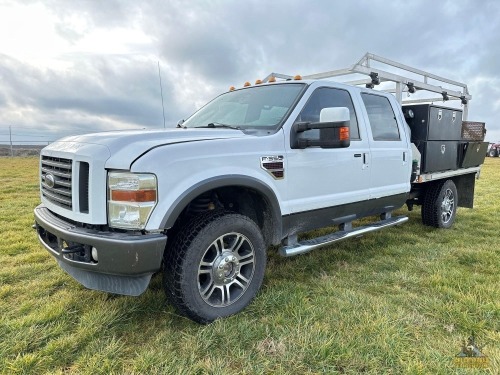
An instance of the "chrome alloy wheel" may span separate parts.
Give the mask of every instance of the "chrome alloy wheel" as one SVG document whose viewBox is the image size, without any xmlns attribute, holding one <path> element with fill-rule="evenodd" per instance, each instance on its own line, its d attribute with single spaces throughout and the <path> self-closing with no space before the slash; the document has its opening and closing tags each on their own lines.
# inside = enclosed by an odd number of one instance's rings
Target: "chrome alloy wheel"
<svg viewBox="0 0 500 375">
<path fill-rule="evenodd" d="M 219 237 L 208 247 L 203 256 L 198 268 L 198 290 L 203 300 L 208 304 L 214 307 L 225 307 L 230 305 L 237 301 L 245 292 L 250 284 L 254 274 L 255 264 L 255 255 L 253 246 L 247 237 L 239 233 L 232 232 L 223 235 Z"/>
<path fill-rule="evenodd" d="M 454 195 L 452 190 L 448 188 L 445 192 L 443 200 L 441 204 L 441 211 L 442 219 L 443 223 L 447 223 L 452 219 L 454 210 L 455 202 Z"/>
</svg>

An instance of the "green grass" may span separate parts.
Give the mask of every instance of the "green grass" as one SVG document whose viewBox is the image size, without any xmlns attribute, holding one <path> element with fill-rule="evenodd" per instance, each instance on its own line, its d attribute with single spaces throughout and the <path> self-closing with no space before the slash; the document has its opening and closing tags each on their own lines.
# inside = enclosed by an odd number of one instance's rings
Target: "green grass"
<svg viewBox="0 0 500 375">
<path fill-rule="evenodd" d="M 0 158 L 0 374 L 94 374 L 105 373 L 148 374 L 309 374 L 408 373 L 415 374 L 484 373 L 499 374 L 500 368 L 500 158 L 487 159 L 476 187 L 475 210 L 459 209 L 457 221 L 451 230 L 437 230 L 421 225 L 419 207 L 409 214 L 409 223 L 293 258 L 281 258 L 271 248 L 263 288 L 253 303 L 240 314 L 203 327 L 177 315 L 171 306 L 167 304 L 161 286 L 161 277 L 156 275 L 147 291 L 139 297 L 116 296 L 85 289 L 62 271 L 51 256 L 39 245 L 33 230 L 33 209 L 38 203 L 37 158 Z M 461 342 L 473 333 L 491 362 L 489 370 L 457 369 L 451 361 L 460 350 Z"/>
</svg>

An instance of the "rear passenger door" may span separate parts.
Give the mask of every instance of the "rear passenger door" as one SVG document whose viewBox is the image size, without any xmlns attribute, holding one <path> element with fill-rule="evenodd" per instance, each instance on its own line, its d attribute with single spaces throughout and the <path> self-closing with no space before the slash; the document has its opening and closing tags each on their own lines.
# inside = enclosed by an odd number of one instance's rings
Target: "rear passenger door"
<svg viewBox="0 0 500 375">
<path fill-rule="evenodd" d="M 410 169 L 411 163 L 409 149 L 409 141 L 407 138 L 407 131 L 402 127 L 406 125 L 400 116 L 400 121 L 396 120 L 400 113 L 395 113 L 391 101 L 388 97 L 374 93 L 369 93 L 363 92 L 361 96 L 364 106 L 364 112 L 367 129 L 369 133 L 370 155 L 371 181 L 370 198 L 380 198 L 386 196 L 401 194 L 409 191 L 410 179 Z M 394 99 L 393 105 L 398 105 Z"/>
</svg>

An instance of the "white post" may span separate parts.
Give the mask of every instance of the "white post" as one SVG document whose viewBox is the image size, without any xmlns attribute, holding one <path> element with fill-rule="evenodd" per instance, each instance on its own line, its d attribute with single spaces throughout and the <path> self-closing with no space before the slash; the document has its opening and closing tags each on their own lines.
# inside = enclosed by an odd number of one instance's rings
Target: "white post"
<svg viewBox="0 0 500 375">
<path fill-rule="evenodd" d="M 465 105 L 464 103 L 463 114 L 462 118 L 464 122 L 468 120 L 468 101 Z"/>
<path fill-rule="evenodd" d="M 11 157 L 15 156 L 13 154 L 13 150 L 12 137 L 11 126 L 9 126 L 9 133 L 10 145 Z"/>
<path fill-rule="evenodd" d="M 396 98 L 399 104 L 402 105 L 402 92 L 403 94 L 402 86 L 401 82 L 396 82 Z"/>
</svg>

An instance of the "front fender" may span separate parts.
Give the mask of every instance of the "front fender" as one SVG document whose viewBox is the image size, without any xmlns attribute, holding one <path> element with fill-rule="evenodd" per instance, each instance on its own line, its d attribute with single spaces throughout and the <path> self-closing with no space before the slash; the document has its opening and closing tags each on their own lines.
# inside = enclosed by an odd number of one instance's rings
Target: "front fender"
<svg viewBox="0 0 500 375">
<path fill-rule="evenodd" d="M 264 197 L 271 209 L 273 226 L 273 235 L 272 242 L 275 243 L 281 241 L 282 218 L 281 211 L 278 200 L 273 190 L 267 185 L 258 179 L 244 175 L 236 175 L 217 176 L 199 182 L 187 190 L 177 198 L 167 211 L 161 223 L 161 228 L 171 228 L 185 207 L 196 197 L 206 192 L 220 187 L 237 186 L 249 188 L 254 190 L 259 193 Z"/>
</svg>

